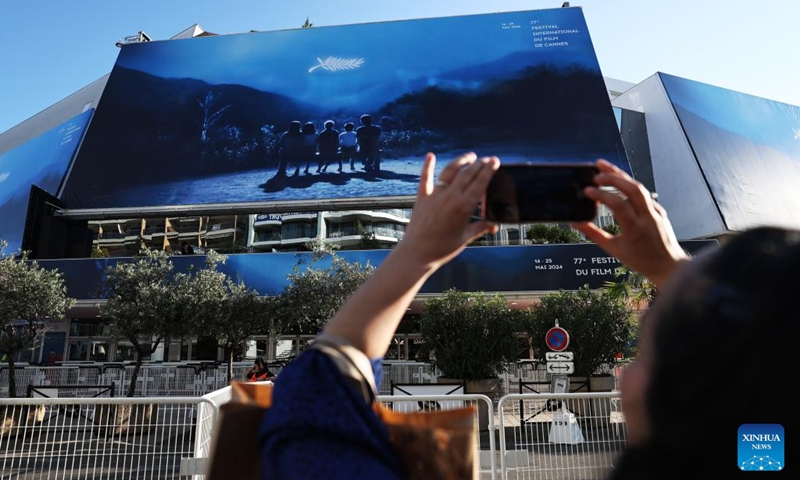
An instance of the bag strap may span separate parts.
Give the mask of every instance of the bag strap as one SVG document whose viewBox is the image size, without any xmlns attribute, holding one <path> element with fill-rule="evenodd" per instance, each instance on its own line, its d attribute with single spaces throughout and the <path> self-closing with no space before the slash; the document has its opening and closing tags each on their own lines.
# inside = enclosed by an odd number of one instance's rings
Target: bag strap
<svg viewBox="0 0 800 480">
<path fill-rule="evenodd" d="M 311 347 L 319 349 L 329 355 L 343 373 L 348 377 L 354 380 L 358 385 L 363 397 L 368 404 L 373 404 L 376 400 L 376 396 L 374 386 L 374 378 L 371 382 L 363 370 L 342 347 L 342 345 L 323 337 L 315 340 Z"/>
</svg>

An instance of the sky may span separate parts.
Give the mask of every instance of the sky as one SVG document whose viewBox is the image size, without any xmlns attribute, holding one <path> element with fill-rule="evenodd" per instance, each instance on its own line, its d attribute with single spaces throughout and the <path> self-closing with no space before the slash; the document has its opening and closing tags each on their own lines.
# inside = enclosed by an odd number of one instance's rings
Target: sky
<svg viewBox="0 0 800 480">
<path fill-rule="evenodd" d="M 143 30 L 152 40 L 165 40 L 195 24 L 216 35 L 298 28 L 308 19 L 316 27 L 347 24 L 561 7 L 561 1 L 414 0 L 349 0 L 345 2 L 310 0 L 295 2 L 271 0 L 139 0 L 131 2 L 96 0 L 68 2 L 61 0 L 0 0 L 0 132 L 6 131 L 110 72 L 119 52 L 115 42 Z M 658 71 L 790 104 L 800 106 L 800 66 L 793 51 L 797 38 L 795 20 L 800 17 L 800 2 L 785 0 L 773 3 L 753 0 L 585 0 L 569 4 L 582 7 L 603 75 L 637 84 Z"/>
</svg>

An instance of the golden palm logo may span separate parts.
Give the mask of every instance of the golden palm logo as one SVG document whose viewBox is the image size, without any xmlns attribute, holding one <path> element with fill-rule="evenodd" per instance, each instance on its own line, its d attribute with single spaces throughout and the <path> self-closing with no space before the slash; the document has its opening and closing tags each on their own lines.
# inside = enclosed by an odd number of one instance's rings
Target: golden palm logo
<svg viewBox="0 0 800 480">
<path fill-rule="evenodd" d="M 344 59 L 330 56 L 323 60 L 319 56 L 317 59 L 318 64 L 310 68 L 307 72 L 311 73 L 315 70 L 321 68 L 325 70 L 332 71 L 350 70 L 358 68 L 364 63 L 364 58 L 350 59 Z"/>
</svg>

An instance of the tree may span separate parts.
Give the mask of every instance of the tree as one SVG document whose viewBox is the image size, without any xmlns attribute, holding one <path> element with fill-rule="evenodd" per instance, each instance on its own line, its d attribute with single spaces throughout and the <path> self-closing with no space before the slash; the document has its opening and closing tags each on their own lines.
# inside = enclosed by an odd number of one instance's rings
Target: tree
<svg viewBox="0 0 800 480">
<path fill-rule="evenodd" d="M 123 339 L 129 341 L 136 353 L 135 365 L 126 394 L 129 398 L 134 396 L 138 377 L 144 357 L 153 353 L 161 342 L 173 338 L 181 338 L 192 334 L 193 325 L 190 307 L 193 300 L 189 275 L 182 273 L 174 274 L 172 261 L 165 252 L 158 250 L 142 250 L 138 256 L 129 261 L 122 261 L 108 267 L 105 272 L 106 294 L 107 301 L 100 306 L 101 315 L 112 320 L 112 336 L 119 340 Z"/>
<path fill-rule="evenodd" d="M 543 296 L 540 302 L 529 310 L 523 322 L 535 349 L 541 358 L 548 349 L 545 338 L 547 331 L 557 323 L 570 334 L 569 349 L 574 355 L 574 375 L 586 377 L 607 372 L 608 367 L 613 366 L 617 354 L 627 352 L 632 346 L 636 332 L 636 323 L 632 314 L 624 303 L 611 297 L 603 292 L 596 292 L 586 286 L 577 291 L 563 291 Z"/>
<path fill-rule="evenodd" d="M 329 319 L 373 272 L 374 268 L 369 262 L 365 265 L 355 262 L 350 262 L 339 256 L 328 246 L 323 243 L 318 243 L 310 246 L 312 250 L 311 262 L 306 267 L 302 260 L 296 264 L 292 273 L 288 276 L 289 284 L 276 300 L 276 315 L 279 324 L 277 328 L 284 332 L 290 333 L 317 334 Z M 330 265 L 321 269 L 315 265 L 329 259 Z"/>
<path fill-rule="evenodd" d="M 65 311 L 74 304 L 74 299 L 67 297 L 63 274 L 57 270 L 50 270 L 40 267 L 36 261 L 28 261 L 28 252 L 23 251 L 18 255 L 7 255 L 4 251 L 7 246 L 6 241 L 0 241 L 0 357 L 7 357 L 9 366 L 9 397 L 16 397 L 15 358 L 19 353 L 36 347 L 46 330 L 45 320 L 50 319 L 63 318 Z"/>
<path fill-rule="evenodd" d="M 306 29 L 304 28 L 309 28 L 313 27 L 313 23 L 311 23 L 308 17 L 307 17 L 301 28 Z"/>
<path fill-rule="evenodd" d="M 526 238 L 536 244 L 554 244 L 577 243 L 585 243 L 585 240 L 581 237 L 579 233 L 572 229 L 559 226 L 554 226 L 543 224 L 535 224 L 529 228 L 526 234 Z"/>
<path fill-rule="evenodd" d="M 234 281 L 225 273 L 218 270 L 218 265 L 225 263 L 227 257 L 210 250 L 206 257 L 205 267 L 196 272 L 191 282 L 192 314 L 195 323 L 204 334 L 217 340 L 217 345 L 226 351 L 228 382 L 233 380 L 233 360 L 235 349 L 241 346 L 247 338 L 260 333 L 268 333 L 271 329 L 271 322 L 273 314 L 271 300 L 260 296 L 255 290 L 249 288 L 241 281 Z"/>
<path fill-rule="evenodd" d="M 496 378 L 501 372 L 505 371 L 506 365 L 517 360 L 521 345 L 517 335 L 519 325 L 517 312 L 509 310 L 505 299 L 498 294 L 488 295 L 478 292 L 464 292 L 451 288 L 440 297 L 430 299 L 426 301 L 420 320 L 420 331 L 426 350 L 433 353 L 432 366 L 439 369 L 445 377 L 470 381 Z"/>
<path fill-rule="evenodd" d="M 625 266 L 621 266 L 616 269 L 615 274 L 616 281 L 606 281 L 604 284 L 604 289 L 607 295 L 612 299 L 622 301 L 627 303 L 637 310 L 641 310 L 647 307 L 654 300 L 658 293 L 656 286 L 648 279 L 637 272 L 631 270 Z"/>
</svg>

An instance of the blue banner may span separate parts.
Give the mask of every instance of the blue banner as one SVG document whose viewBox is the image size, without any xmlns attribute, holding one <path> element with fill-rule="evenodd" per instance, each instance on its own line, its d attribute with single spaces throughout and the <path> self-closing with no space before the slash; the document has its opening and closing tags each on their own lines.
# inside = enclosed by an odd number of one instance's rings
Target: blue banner
<svg viewBox="0 0 800 480">
<path fill-rule="evenodd" d="M 123 45 L 68 183 L 64 200 L 70 208 L 142 207 L 228 203 L 249 204 L 336 199 L 344 205 L 364 205 L 363 199 L 392 197 L 400 207 L 412 204 L 424 153 L 434 150 L 443 160 L 466 151 L 499 156 L 505 162 L 593 161 L 602 157 L 630 171 L 582 8 L 551 9 L 240 34 Z"/>
<path fill-rule="evenodd" d="M 533 292 L 565 290 L 575 290 L 587 285 L 592 288 L 601 288 L 606 281 L 615 281 L 615 269 L 621 265 L 616 258 L 609 256 L 594 243 L 581 244 L 486 247 L 469 247 L 429 278 L 419 293 L 437 294 L 451 288 L 467 291 L 498 292 Z M 228 255 L 227 261 L 219 269 L 234 278 L 240 278 L 249 287 L 266 296 L 279 295 L 288 284 L 288 276 L 299 263 L 303 270 L 311 265 L 315 268 L 324 268 L 330 265 L 329 257 L 312 264 L 310 252 L 297 253 L 260 253 Z M 103 288 L 103 277 L 106 267 L 131 259 L 125 258 L 39 260 L 39 264 L 45 268 L 58 270 L 64 273 L 68 296 L 79 299 L 98 299 Z M 350 261 L 378 266 L 391 250 L 362 250 L 358 251 L 343 251 L 336 254 Z M 176 256 L 172 259 L 176 272 L 188 272 L 190 268 L 203 268 L 205 255 Z M 681 246 L 692 256 L 704 248 L 718 245 L 714 240 L 682 241 Z"/>
<path fill-rule="evenodd" d="M 86 126 L 95 110 L 89 109 L 81 114 L 11 150 L 0 155 L 0 239 L 8 241 L 7 254 L 14 254 L 21 248 L 27 213 L 31 185 L 35 185 L 53 195 L 57 195 L 65 175 L 86 130 Z"/>
</svg>

